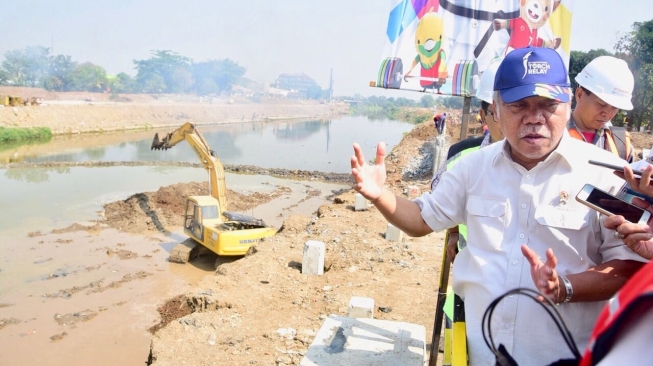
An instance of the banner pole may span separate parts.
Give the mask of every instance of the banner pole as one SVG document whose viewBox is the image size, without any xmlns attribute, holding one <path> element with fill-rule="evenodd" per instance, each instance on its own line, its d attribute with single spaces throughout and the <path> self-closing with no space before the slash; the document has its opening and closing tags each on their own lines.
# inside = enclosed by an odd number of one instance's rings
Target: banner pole
<svg viewBox="0 0 653 366">
<path fill-rule="evenodd" d="M 469 96 L 465 96 L 464 99 L 463 104 L 463 108 L 461 126 L 460 139 L 461 141 L 467 138 L 468 127 L 469 125 L 469 120 L 471 112 L 471 99 L 473 99 Z"/>
</svg>

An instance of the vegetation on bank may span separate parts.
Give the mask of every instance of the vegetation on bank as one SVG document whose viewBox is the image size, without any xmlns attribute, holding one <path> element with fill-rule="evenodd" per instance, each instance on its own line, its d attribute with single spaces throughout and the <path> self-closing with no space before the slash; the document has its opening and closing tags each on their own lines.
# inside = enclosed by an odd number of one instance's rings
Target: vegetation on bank
<svg viewBox="0 0 653 366">
<path fill-rule="evenodd" d="M 46 127 L 26 128 L 10 128 L 0 127 L 0 145 L 4 147 L 10 144 L 12 145 L 30 142 L 44 142 L 49 141 L 52 137 L 51 129 Z"/>
</svg>

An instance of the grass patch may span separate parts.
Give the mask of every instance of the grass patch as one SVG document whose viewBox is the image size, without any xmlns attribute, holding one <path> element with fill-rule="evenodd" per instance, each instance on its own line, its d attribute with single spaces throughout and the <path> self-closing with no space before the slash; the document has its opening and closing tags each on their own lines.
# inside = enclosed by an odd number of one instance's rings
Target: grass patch
<svg viewBox="0 0 653 366">
<path fill-rule="evenodd" d="M 0 127 L 0 144 L 4 145 L 7 144 L 18 144 L 32 142 L 37 142 L 49 141 L 52 137 L 51 129 L 46 127 L 28 128 L 10 128 Z"/>
</svg>

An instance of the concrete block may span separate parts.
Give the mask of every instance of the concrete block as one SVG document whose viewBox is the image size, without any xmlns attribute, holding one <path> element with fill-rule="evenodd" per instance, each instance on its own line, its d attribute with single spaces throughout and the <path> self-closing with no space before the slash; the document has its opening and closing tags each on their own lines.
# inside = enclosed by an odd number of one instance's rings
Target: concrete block
<svg viewBox="0 0 653 366">
<path fill-rule="evenodd" d="M 403 232 L 399 229 L 390 223 L 388 223 L 385 235 L 386 240 L 391 241 L 402 241 L 403 237 Z"/>
<path fill-rule="evenodd" d="M 374 318 L 374 299 L 365 297 L 359 297 L 354 296 L 350 300 L 348 307 L 348 316 L 352 318 Z"/>
<path fill-rule="evenodd" d="M 421 192 L 420 188 L 414 185 L 412 185 L 407 187 L 408 192 L 408 196 L 411 200 L 421 196 Z"/>
<path fill-rule="evenodd" d="M 362 194 L 358 193 L 356 193 L 355 198 L 355 211 L 367 210 L 368 201 Z"/>
<path fill-rule="evenodd" d="M 361 318 L 342 317 L 331 314 L 324 322 L 301 362 L 299 366 L 364 365 L 388 365 L 421 366 L 425 365 L 425 346 L 426 332 L 424 327 L 420 325 L 402 322 Z"/>
<path fill-rule="evenodd" d="M 309 275 L 323 275 L 324 271 L 325 251 L 325 243 L 318 241 L 310 240 L 305 243 L 304 247 L 302 263 L 302 274 Z"/>
</svg>

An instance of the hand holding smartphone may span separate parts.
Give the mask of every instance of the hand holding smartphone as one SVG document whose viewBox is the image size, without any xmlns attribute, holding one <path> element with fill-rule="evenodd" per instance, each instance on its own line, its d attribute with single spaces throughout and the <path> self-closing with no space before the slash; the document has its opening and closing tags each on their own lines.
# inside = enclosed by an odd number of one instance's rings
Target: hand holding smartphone
<svg viewBox="0 0 653 366">
<path fill-rule="evenodd" d="M 642 224 L 646 224 L 651 216 L 650 212 L 618 198 L 587 183 L 576 196 L 576 200 L 585 205 L 607 216 L 620 215 L 624 217 L 628 221 L 632 223 Z"/>
<path fill-rule="evenodd" d="M 588 163 L 590 164 L 612 169 L 619 172 L 624 173 L 624 167 L 593 160 L 589 160 Z M 639 177 L 635 178 L 640 178 L 643 174 L 642 170 L 632 169 L 634 175 Z"/>
</svg>

